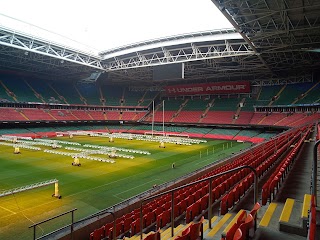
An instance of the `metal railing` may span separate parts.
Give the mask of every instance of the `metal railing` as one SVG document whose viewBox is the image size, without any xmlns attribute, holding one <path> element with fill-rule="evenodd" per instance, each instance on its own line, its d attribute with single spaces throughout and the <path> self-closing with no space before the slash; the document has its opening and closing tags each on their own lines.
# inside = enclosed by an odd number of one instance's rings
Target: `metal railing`
<svg viewBox="0 0 320 240">
<path fill-rule="evenodd" d="M 59 231 L 68 227 L 70 227 L 71 234 L 71 236 L 73 232 L 74 216 L 74 211 L 75 211 L 78 209 L 76 208 L 73 209 L 58 215 L 45 220 L 34 224 L 30 226 L 29 227 L 29 228 L 33 228 L 33 238 L 34 240 L 39 239 L 41 239 L 47 236 Z M 71 224 L 65 226 L 54 231 L 44 235 L 38 238 L 36 238 L 36 227 L 44 223 L 60 217 L 65 215 L 71 213 Z"/>
<path fill-rule="evenodd" d="M 320 144 L 320 140 L 319 140 L 315 143 L 314 148 L 313 165 L 312 188 L 312 194 L 314 195 L 315 199 L 315 204 L 317 207 L 317 171 L 318 151 L 318 147 Z"/>
<path fill-rule="evenodd" d="M 144 201 L 145 202 L 151 200 L 170 193 L 171 195 L 171 235 L 173 238 L 174 234 L 174 220 L 175 222 L 174 215 L 174 195 L 175 191 L 177 191 L 186 187 L 194 185 L 205 181 L 209 181 L 209 199 L 208 210 L 209 228 L 213 227 L 211 222 L 212 216 L 212 180 L 220 176 L 230 173 L 238 171 L 245 168 L 249 169 L 253 172 L 254 176 L 254 204 L 259 201 L 258 200 L 258 178 L 256 170 L 252 167 L 247 165 L 243 166 L 241 166 L 209 177 L 181 186 L 175 188 L 153 196 L 146 198 L 141 201 L 140 208 L 140 239 L 142 240 L 143 236 L 143 212 L 142 210 Z"/>
<path fill-rule="evenodd" d="M 116 238 L 116 222 L 115 215 L 113 212 L 106 210 L 101 211 L 82 219 L 75 222 L 74 221 L 74 211 L 78 210 L 77 209 L 78 208 L 73 209 L 53 217 L 37 223 L 36 223 L 28 227 L 31 228 L 33 227 L 34 236 L 33 237 L 34 240 L 41 239 L 47 237 L 64 229 L 70 227 L 71 239 L 73 239 L 74 226 L 77 224 L 96 217 L 107 214 L 111 214 L 113 218 L 113 239 L 115 240 Z M 71 224 L 65 226 L 54 231 L 44 235 L 38 238 L 36 238 L 36 227 L 41 224 L 47 222 L 65 215 L 71 212 L 72 215 L 71 220 Z"/>
</svg>

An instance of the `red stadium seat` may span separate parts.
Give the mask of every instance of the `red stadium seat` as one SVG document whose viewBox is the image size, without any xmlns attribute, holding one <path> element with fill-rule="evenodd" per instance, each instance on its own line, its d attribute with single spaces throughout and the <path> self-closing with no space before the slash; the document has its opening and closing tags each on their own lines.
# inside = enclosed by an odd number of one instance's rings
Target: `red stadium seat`
<svg viewBox="0 0 320 240">
<path fill-rule="evenodd" d="M 113 222 L 111 223 L 110 223 L 105 224 L 104 228 L 105 226 L 105 236 L 108 236 L 109 235 L 109 231 L 113 226 Z"/>
<path fill-rule="evenodd" d="M 241 230 L 238 228 L 235 233 L 233 239 L 234 240 L 245 240 L 246 239 L 244 235 L 243 235 Z"/>
<path fill-rule="evenodd" d="M 205 211 L 208 207 L 209 199 L 209 195 L 207 194 L 203 196 L 200 200 L 200 207 L 201 211 Z"/>
<path fill-rule="evenodd" d="M 160 227 L 157 232 L 149 234 L 148 236 L 143 239 L 145 240 L 160 240 L 161 239 L 160 234 Z"/>
<path fill-rule="evenodd" d="M 187 229 L 183 231 L 181 236 L 176 237 L 174 240 L 189 240 L 190 238 L 190 228 L 188 227 Z"/>
<path fill-rule="evenodd" d="M 163 212 L 165 210 L 161 207 L 156 207 L 153 211 L 153 212 L 155 215 L 156 216 L 157 216 Z"/>
<path fill-rule="evenodd" d="M 99 240 L 104 238 L 105 236 L 105 228 L 103 225 L 101 228 L 93 230 L 95 231 L 91 233 L 90 236 L 90 240 Z"/>
<path fill-rule="evenodd" d="M 131 236 L 132 236 L 140 232 L 140 219 L 136 219 L 135 221 L 131 223 L 131 229 L 130 227 L 131 231 Z"/>
<path fill-rule="evenodd" d="M 187 207 L 187 202 L 184 198 L 180 203 L 176 204 L 178 205 L 180 210 L 180 214 L 181 214 L 186 211 Z"/>
<path fill-rule="evenodd" d="M 150 226 L 154 221 L 154 213 L 152 212 L 150 212 L 146 214 L 143 216 L 143 228 Z"/>
<path fill-rule="evenodd" d="M 247 212 L 243 210 L 239 217 L 238 216 L 237 222 L 239 225 L 244 222 L 245 222 L 245 220 L 247 217 Z"/>
<path fill-rule="evenodd" d="M 116 236 L 118 236 L 122 234 L 123 233 L 122 229 L 123 231 L 123 227 L 122 223 L 118 223 L 117 225 L 116 223 Z M 105 235 L 109 238 L 107 239 L 113 239 L 113 227 L 111 227 L 108 231 L 108 235 Z M 139 232 L 139 229 L 138 230 Z"/>
<path fill-rule="evenodd" d="M 170 210 L 167 210 L 165 211 L 159 215 L 157 217 L 156 222 L 157 228 L 162 228 L 168 223 L 171 221 L 171 214 Z"/>
<path fill-rule="evenodd" d="M 254 224 L 254 219 L 252 215 L 250 214 L 249 213 L 245 220 L 240 226 L 239 228 L 240 228 L 245 238 L 252 237 L 253 237 L 255 231 Z"/>
<path fill-rule="evenodd" d="M 223 215 L 227 213 L 228 211 L 228 205 L 227 201 L 228 197 L 228 194 L 227 194 L 221 199 L 220 206 L 220 214 Z"/>
<path fill-rule="evenodd" d="M 256 216 L 256 215 L 258 211 L 261 207 L 260 203 L 258 201 L 254 206 L 252 210 L 251 209 L 250 213 L 255 220 Z"/>
<path fill-rule="evenodd" d="M 201 191 L 196 191 L 196 192 L 192 194 L 194 198 L 194 201 L 198 201 L 196 200 L 200 199 L 201 195 Z"/>
<path fill-rule="evenodd" d="M 310 226 L 308 236 L 308 238 L 306 239 L 311 240 L 315 240 L 316 238 L 316 223 L 311 223 Z"/>
<path fill-rule="evenodd" d="M 199 222 L 195 223 L 193 223 L 189 226 L 190 230 L 190 239 L 195 240 L 200 239 L 202 240 L 203 238 L 203 226 L 204 216 L 202 216 Z"/>
<path fill-rule="evenodd" d="M 223 234 L 221 238 L 221 240 L 232 240 L 234 236 L 236 231 L 240 225 L 238 222 L 235 222 L 225 234 L 225 235 Z"/>
<path fill-rule="evenodd" d="M 187 206 L 189 206 L 195 202 L 194 200 L 194 196 L 193 195 L 189 195 L 186 199 L 187 203 Z"/>
<path fill-rule="evenodd" d="M 127 218 L 123 220 L 123 231 L 124 233 L 130 230 L 130 225 L 132 222 L 132 218 Z"/>
</svg>

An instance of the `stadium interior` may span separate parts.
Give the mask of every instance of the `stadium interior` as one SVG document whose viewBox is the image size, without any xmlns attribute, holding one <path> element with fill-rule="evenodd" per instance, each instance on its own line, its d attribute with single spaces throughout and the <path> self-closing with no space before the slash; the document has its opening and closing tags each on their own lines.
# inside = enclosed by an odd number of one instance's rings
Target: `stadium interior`
<svg viewBox="0 0 320 240">
<path fill-rule="evenodd" d="M 320 109 L 320 1 L 301 0 L 291 1 L 263 0 L 259 1 L 247 0 L 233 1 L 211 0 L 232 24 L 233 28 L 175 36 L 133 44 L 101 52 L 94 55 L 40 39 L 0 26 L 0 127 L 1 143 L 9 140 L 20 141 L 26 138 L 48 140 L 63 136 L 67 139 L 83 134 L 88 135 L 99 134 L 110 138 L 143 136 L 147 133 L 160 136 L 183 137 L 174 144 L 179 145 L 184 138 L 206 140 L 229 140 L 228 144 L 248 143 L 248 147 L 163 184 L 150 186 L 148 190 L 95 212 L 88 211 L 88 215 L 65 227 L 42 236 L 35 234 L 33 239 L 186 239 L 190 240 L 203 239 L 261 239 L 265 240 L 280 239 L 296 240 L 305 239 L 320 239 L 320 211 L 316 203 L 320 196 L 318 182 L 319 171 Z M 171 148 L 160 142 L 168 139 L 157 138 L 157 148 Z M 39 222 L 52 218 L 57 214 L 46 214 Z M 5 202 L 1 202 L 0 209 L 6 211 Z M 13 231 L 0 227 L 0 233 Z M 68 208 L 59 214 L 70 213 Z M 172 169 L 180 167 L 172 163 Z M 0 172 L 11 171 L 4 168 Z M 34 236 L 31 228 L 29 236 Z M 54 201 L 63 201 L 63 197 Z M 64 186 L 60 183 L 61 192 Z"/>
</svg>

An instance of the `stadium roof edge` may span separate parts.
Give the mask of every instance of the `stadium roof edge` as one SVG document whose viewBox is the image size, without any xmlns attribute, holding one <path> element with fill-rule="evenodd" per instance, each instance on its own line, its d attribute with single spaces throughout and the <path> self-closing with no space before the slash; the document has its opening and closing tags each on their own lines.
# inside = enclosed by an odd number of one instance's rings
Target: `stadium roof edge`
<svg viewBox="0 0 320 240">
<path fill-rule="evenodd" d="M 53 41 L 49 39 L 43 38 L 33 35 L 20 31 L 11 28 L 5 27 L 0 25 L 0 30 L 13 33 L 14 34 L 16 34 L 20 36 L 39 41 L 48 43 L 62 48 L 67 48 L 73 51 L 76 51 L 82 54 L 97 58 L 100 58 L 99 54 L 96 54 L 92 52 L 86 51 L 85 51 L 82 49 L 73 47 L 68 45 L 64 45 L 60 43 Z"/>
<path fill-rule="evenodd" d="M 193 38 L 207 38 L 209 37 L 221 35 L 238 33 L 234 28 L 227 28 L 225 29 L 220 29 L 210 30 L 198 32 L 194 32 L 176 35 L 169 36 L 138 42 L 125 45 L 107 50 L 99 52 L 99 55 L 102 56 L 108 55 L 112 55 L 119 52 L 126 51 L 124 52 L 129 51 L 131 52 L 138 48 L 142 48 L 151 45 L 153 45 L 161 43 L 166 46 L 171 44 L 173 41 L 177 41 L 180 40 L 182 44 L 183 43 L 188 39 Z M 238 39 L 242 39 L 243 38 L 239 35 Z M 211 40 L 213 39 L 208 39 Z M 149 46 L 148 49 L 150 48 Z"/>
</svg>

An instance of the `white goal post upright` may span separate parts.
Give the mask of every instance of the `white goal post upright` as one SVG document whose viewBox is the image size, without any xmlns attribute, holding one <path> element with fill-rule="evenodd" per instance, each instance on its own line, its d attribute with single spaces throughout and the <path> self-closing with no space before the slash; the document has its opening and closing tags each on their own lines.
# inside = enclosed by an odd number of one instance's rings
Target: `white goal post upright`
<svg viewBox="0 0 320 240">
<path fill-rule="evenodd" d="M 163 136 L 165 136 L 164 125 L 164 102 L 165 102 L 163 99 L 163 110 L 162 114 L 163 126 Z"/>
<path fill-rule="evenodd" d="M 153 111 L 152 116 L 152 132 L 151 130 L 152 134 L 152 138 L 153 137 L 154 125 L 154 119 L 155 109 L 153 108 L 155 108 L 154 104 L 154 100 L 153 99 L 153 103 L 152 107 Z"/>
</svg>

